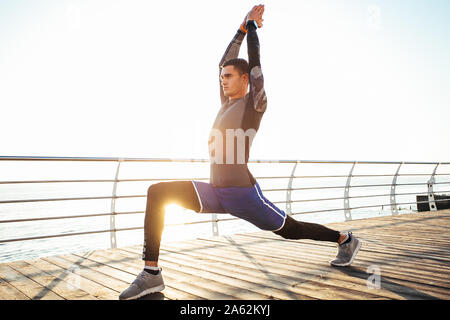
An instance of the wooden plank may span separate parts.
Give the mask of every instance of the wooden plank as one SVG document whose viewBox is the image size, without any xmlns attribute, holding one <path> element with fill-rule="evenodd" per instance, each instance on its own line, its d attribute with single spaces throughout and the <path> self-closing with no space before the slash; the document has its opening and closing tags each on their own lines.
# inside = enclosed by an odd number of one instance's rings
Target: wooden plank
<svg viewBox="0 0 450 320">
<path fill-rule="evenodd" d="M 299 271 L 287 270 L 283 268 L 277 263 L 256 263 L 239 260 L 226 258 L 220 255 L 203 255 L 200 253 L 195 254 L 183 252 L 183 253 L 171 251 L 169 255 L 164 256 L 164 260 L 169 260 L 182 265 L 188 265 L 197 269 L 213 270 L 224 275 L 229 275 L 238 276 L 256 282 L 264 284 L 268 287 L 276 286 L 280 289 L 297 292 L 304 295 L 319 299 L 378 299 L 383 297 L 369 290 L 364 286 L 360 291 L 355 285 L 340 281 L 339 286 L 334 283 L 325 283 L 321 274 L 310 274 Z M 388 294 L 390 298 L 400 298 L 397 296 Z M 127 247 L 122 250 L 130 250 Z"/>
<path fill-rule="evenodd" d="M 178 270 L 187 274 L 191 274 L 196 277 L 205 279 L 218 284 L 220 289 L 224 285 L 228 285 L 234 288 L 236 299 L 254 299 L 258 297 L 258 299 L 267 299 L 271 297 L 278 299 L 313 299 L 313 297 L 305 295 L 289 290 L 290 289 L 283 284 L 283 290 L 281 289 L 275 284 L 269 282 L 263 283 L 257 281 L 257 278 L 246 277 L 239 274 L 239 270 L 236 270 L 232 273 L 221 273 L 216 270 L 200 268 L 188 264 L 184 262 L 180 262 L 172 258 L 166 257 L 158 262 L 160 266 L 167 268 L 169 267 Z M 241 297 L 241 292 L 245 294 Z"/>
<path fill-rule="evenodd" d="M 166 285 L 166 289 L 163 291 L 165 295 L 170 293 L 167 289 L 173 289 L 180 293 L 184 295 L 189 295 L 191 294 L 182 290 L 185 288 L 189 288 L 194 291 L 196 296 L 200 296 L 201 298 L 206 299 L 212 296 L 214 300 L 215 299 L 232 299 L 233 297 L 226 295 L 221 294 L 217 295 L 211 294 L 208 289 L 206 289 L 200 286 L 192 286 L 189 282 L 181 281 L 172 275 L 164 268 L 164 280 L 168 279 L 171 280 L 171 284 L 175 284 L 176 289 L 172 287 Z M 111 263 L 111 258 L 115 259 L 114 265 L 116 266 L 120 265 L 116 262 L 121 260 L 120 267 L 133 273 L 134 277 L 140 272 L 142 271 L 142 261 L 137 257 L 133 259 L 122 255 L 115 249 L 112 258 L 110 253 L 96 252 L 95 256 L 88 257 L 93 260 L 97 261 L 102 258 L 106 260 L 105 262 L 109 264 Z M 169 296 L 170 299 L 182 299 L 184 298 Z"/>
<path fill-rule="evenodd" d="M 24 275 L 48 289 L 65 299 L 72 300 L 91 300 L 96 299 L 95 297 L 82 290 L 75 285 L 64 281 L 38 269 L 24 261 L 16 261 L 8 264 L 9 266 Z"/>
<path fill-rule="evenodd" d="M 175 266 L 160 260 L 159 265 L 163 268 L 164 279 L 168 275 L 175 279 L 183 279 L 183 283 L 187 283 L 189 285 L 187 286 L 179 288 L 188 292 L 194 292 L 191 286 L 193 285 L 200 286 L 204 289 L 207 289 L 207 296 L 203 297 L 206 299 L 225 299 L 229 300 L 242 299 L 246 300 L 251 299 L 266 299 L 270 298 L 246 287 L 241 287 L 237 286 L 230 281 L 227 283 L 220 283 L 212 279 L 206 275 L 200 275 L 190 270 L 188 273 L 185 269 L 181 269 L 179 265 Z M 223 296 L 222 298 L 215 297 L 211 297 L 211 295 L 218 296 L 216 295 Z M 140 261 L 140 255 L 137 261 Z"/>
<path fill-rule="evenodd" d="M 450 210 L 436 212 L 380 217 L 328 224 L 327 227 L 337 230 L 350 230 L 363 241 L 363 247 L 351 268 L 331 268 L 327 262 L 336 256 L 336 244 L 306 240 L 287 240 L 269 232 L 259 232 L 248 234 L 239 234 L 229 237 L 201 238 L 197 240 L 162 244 L 160 258 L 167 289 L 158 298 L 171 299 L 370 299 L 450 299 Z M 0 264 L 0 299 L 116 299 L 121 291 L 128 287 L 142 269 L 141 244 L 131 247 L 44 258 Z M 381 268 L 382 288 L 378 290 L 368 289 L 366 266 L 374 264 Z M 66 271 L 74 267 L 81 276 Z M 81 285 L 73 285 L 78 280 Z"/>
<path fill-rule="evenodd" d="M 188 255 L 171 252 L 171 255 L 166 255 L 162 261 L 177 264 L 183 268 L 189 267 L 194 269 L 196 273 L 200 273 L 204 271 L 220 275 L 226 277 L 232 277 L 264 286 L 276 297 L 277 290 L 283 290 L 288 297 L 282 299 L 309 299 L 313 298 L 318 299 L 350 299 L 356 297 L 344 292 L 333 292 L 334 287 L 318 283 L 314 284 L 305 284 L 308 288 L 294 286 L 298 279 L 281 274 L 266 271 L 263 275 L 259 269 L 248 268 L 241 264 L 235 264 L 199 257 L 192 258 Z M 134 253 L 131 248 L 123 248 L 124 252 Z M 365 298 L 369 298 L 369 295 L 362 294 Z M 371 299 L 376 296 L 370 295 Z"/>
<path fill-rule="evenodd" d="M 96 283 L 100 286 L 107 290 L 109 289 L 115 291 L 107 298 L 111 300 L 117 300 L 121 292 L 127 288 L 131 282 L 135 279 L 134 275 L 128 273 L 91 260 L 86 258 L 97 252 L 96 251 L 92 252 L 82 253 L 78 255 L 65 255 L 61 257 L 52 257 L 50 258 L 52 262 L 57 264 L 62 267 L 69 268 L 75 265 L 79 268 L 77 272 L 82 276 L 91 281 Z M 161 300 L 166 298 L 161 294 L 153 294 L 141 299 L 147 299 L 151 298 Z"/>
<path fill-rule="evenodd" d="M 336 277 L 330 277 L 326 270 L 322 268 L 314 269 L 302 269 L 297 266 L 286 265 L 279 261 L 259 260 L 255 263 L 244 259 L 236 259 L 224 258 L 221 251 L 216 252 L 205 255 L 189 252 L 177 253 L 178 258 L 183 261 L 188 260 L 192 263 L 199 260 L 204 265 L 216 268 L 216 264 L 228 270 L 238 269 L 242 272 L 254 277 L 254 273 L 264 281 L 278 281 L 295 288 L 300 289 L 304 289 L 306 294 L 322 299 L 381 299 L 385 298 L 396 299 L 400 299 L 403 297 L 384 290 L 375 292 L 367 287 L 365 281 L 359 279 L 353 282 L 345 281 Z M 325 293 L 328 295 L 321 297 L 316 295 Z M 314 266 L 310 264 L 309 267 L 313 268 Z"/>
<path fill-rule="evenodd" d="M 396 278 L 405 280 L 409 282 L 424 283 L 428 285 L 432 285 L 437 287 L 437 289 L 433 289 L 433 291 L 438 290 L 446 290 L 447 284 L 440 281 L 436 281 L 436 279 L 431 277 L 432 278 L 427 279 L 423 277 L 419 274 L 421 276 L 412 276 L 410 272 L 405 273 L 402 269 L 403 273 L 393 271 L 392 269 L 388 270 L 380 261 L 377 261 L 377 266 L 382 269 L 383 277 L 390 277 L 396 280 Z M 324 260 L 320 261 L 316 259 L 317 254 L 313 254 L 307 258 L 308 262 L 314 261 L 324 263 Z M 360 266 L 354 263 L 353 266 Z M 280 254 L 285 254 L 284 252 L 280 252 Z"/>
<path fill-rule="evenodd" d="M 298 260 L 301 258 L 295 256 L 287 257 L 290 261 L 281 259 L 276 257 L 267 256 L 267 249 L 263 250 L 259 250 L 261 251 L 254 255 L 258 260 L 263 258 L 268 259 L 279 259 L 285 262 L 278 262 L 281 263 L 288 263 L 295 264 L 296 268 L 300 268 L 299 264 L 303 260 Z M 227 249 L 222 249 L 227 251 L 229 253 L 223 252 L 220 254 L 230 256 L 237 254 L 239 255 L 239 250 L 229 248 Z M 448 290 L 440 288 L 431 288 L 426 285 L 423 289 L 432 290 L 435 295 L 437 290 L 439 295 L 439 290 L 444 290 L 444 294 L 448 294 Z M 398 281 L 403 281 L 398 279 L 393 277 L 383 269 L 383 277 L 386 279 Z M 361 278 L 364 274 L 364 278 L 367 279 L 369 275 L 365 272 L 366 268 L 362 268 L 362 270 L 357 270 L 360 274 Z M 316 259 L 315 263 L 320 264 L 324 267 L 329 269 L 328 263 L 324 261 L 320 261 Z M 409 276 L 404 276 L 407 285 L 411 285 L 411 280 Z M 308 268 L 308 266 L 312 259 L 309 259 L 306 267 Z M 210 253 L 203 250 L 201 251 L 208 254 Z M 421 284 L 414 283 L 416 286 Z M 254 251 L 250 251 L 253 253 L 256 253 Z M 318 268 L 315 265 L 314 268 Z M 266 257 L 263 256 L 266 255 Z M 354 267 L 351 268 L 354 269 Z"/>
<path fill-rule="evenodd" d="M 386 253 L 385 254 L 373 252 L 371 247 L 365 242 L 354 263 L 367 263 L 368 265 L 372 264 L 383 263 L 388 269 L 397 270 L 400 268 L 405 272 L 407 272 L 412 275 L 424 276 L 428 276 L 432 279 L 437 279 L 448 282 L 448 277 L 440 277 L 439 275 L 445 274 L 446 269 L 440 265 L 432 265 L 418 262 L 407 257 Z M 337 251 L 330 252 L 329 250 L 325 250 L 320 246 L 300 244 L 285 244 L 284 247 L 289 250 L 301 251 L 301 254 L 309 254 L 313 257 L 324 254 L 330 260 L 333 258 Z M 269 250 L 272 245 L 270 242 L 264 242 Z"/>
<path fill-rule="evenodd" d="M 28 297 L 4 280 L 0 278 L 0 300 L 29 300 L 30 298 Z"/>
<path fill-rule="evenodd" d="M 117 292 L 125 290 L 136 277 L 128 273 L 117 275 L 121 271 L 112 269 L 102 265 L 98 266 L 85 258 L 81 258 L 77 256 L 67 255 L 62 256 L 46 257 L 42 259 L 66 269 L 77 268 L 77 274 L 83 277 L 99 284 L 106 288 L 108 288 Z"/>
<path fill-rule="evenodd" d="M 384 242 L 389 245 L 399 250 L 403 250 L 407 249 L 411 250 L 415 250 L 418 252 L 426 251 L 437 255 L 441 254 L 445 257 L 450 256 L 450 241 L 443 242 L 434 241 L 434 239 L 428 239 L 429 243 L 418 243 L 414 242 L 414 238 L 410 238 L 399 236 L 393 236 L 383 235 L 381 236 L 368 233 L 359 233 L 353 235 L 358 238 L 372 241 L 376 244 L 378 242 Z M 259 234 L 254 234 L 253 237 L 259 237 L 263 236 L 267 238 L 278 240 L 283 239 L 279 236 L 263 233 Z M 245 236 L 249 237 L 251 235 L 242 234 L 238 234 L 241 236 Z M 312 240 L 308 243 L 319 243 L 319 241 L 312 242 Z M 301 241 L 308 241 L 308 239 L 304 239 Z M 327 245 L 331 245 L 331 242 L 328 242 Z"/>
<path fill-rule="evenodd" d="M 107 288 L 96 282 L 88 279 L 79 275 L 77 269 L 74 270 L 63 268 L 57 265 L 41 259 L 33 259 L 26 262 L 41 270 L 46 272 L 65 282 L 75 283 L 79 288 L 88 293 L 96 298 L 103 300 L 116 300 L 118 295 L 118 291 L 113 289 Z"/>
<path fill-rule="evenodd" d="M 22 293 L 30 299 L 37 300 L 62 300 L 62 297 L 53 292 L 49 289 L 30 279 L 9 266 L 5 264 L 0 264 L 0 277 L 5 281 Z"/>
<path fill-rule="evenodd" d="M 357 220 L 343 223 L 326 224 L 329 228 L 340 231 L 345 230 L 350 230 L 357 232 L 360 230 L 366 230 L 370 229 L 372 233 L 381 233 L 381 229 L 385 231 L 389 230 L 396 233 L 399 232 L 410 232 L 417 233 L 418 231 L 432 235 L 441 235 L 444 239 L 448 239 L 448 219 L 443 220 L 438 217 L 432 217 L 434 218 L 422 219 L 417 219 L 414 221 L 400 220 L 393 218 L 383 221 L 376 220 L 368 221 L 369 219 L 359 223 Z M 423 224 L 429 219 L 437 219 L 443 226 L 442 228 L 427 226 Z"/>
<path fill-rule="evenodd" d="M 401 223 L 399 222 L 387 222 L 380 224 L 379 222 L 373 221 L 371 223 L 367 222 L 364 224 L 357 224 L 352 221 L 341 224 L 332 224 L 327 226 L 334 230 L 345 231 L 353 231 L 355 234 L 361 232 L 369 232 L 372 234 L 385 234 L 387 233 L 396 235 L 415 236 L 418 240 L 426 236 L 427 238 L 431 237 L 448 241 L 450 237 L 448 233 L 449 228 L 447 227 L 437 230 L 437 228 L 430 228 L 426 229 L 419 224 L 409 226 L 406 222 Z M 448 225 L 450 221 L 440 221 L 441 224 Z"/>
<path fill-rule="evenodd" d="M 165 267 L 163 271 L 164 279 L 170 281 L 170 287 L 175 288 L 178 290 L 200 297 L 203 299 L 220 300 L 231 300 L 236 299 L 231 295 L 218 291 L 213 291 L 219 289 L 208 281 L 200 279 L 194 279 L 188 275 L 184 277 L 178 273 L 174 274 L 171 269 Z M 123 259 L 129 262 L 122 262 L 128 264 L 128 268 L 133 268 L 134 270 L 133 280 L 142 269 L 142 266 L 138 267 L 138 257 L 135 261 L 126 257 L 125 257 L 116 251 L 106 253 L 99 251 L 94 255 L 90 255 L 88 259 L 95 261 L 99 259 L 99 256 L 104 255 L 106 259 L 122 260 Z M 130 261 L 134 261 L 133 265 Z M 132 282 L 131 280 L 128 285 Z"/>
<path fill-rule="evenodd" d="M 357 225 L 378 224 L 384 224 L 386 223 L 394 225 L 400 225 L 405 222 L 413 222 L 420 223 L 424 225 L 429 224 L 429 226 L 440 226 L 440 224 L 435 221 L 444 221 L 449 220 L 450 214 L 437 214 L 423 215 L 415 213 L 411 214 L 407 214 L 394 216 L 385 216 L 368 218 L 360 219 L 356 219 L 348 221 L 343 221 L 330 223 L 326 225 L 340 225 L 350 223 Z"/>
<path fill-rule="evenodd" d="M 385 276 L 387 273 L 393 277 L 398 277 L 406 279 L 409 281 L 413 281 L 422 283 L 426 283 L 427 285 L 431 285 L 445 288 L 445 287 L 449 286 L 448 278 L 441 273 L 439 277 L 432 273 L 424 274 L 423 270 L 417 269 L 411 268 L 411 267 L 407 269 L 400 266 L 395 266 L 395 260 L 391 266 L 385 263 L 386 260 L 367 261 L 361 262 L 363 256 L 361 252 L 358 261 L 353 262 L 353 266 L 361 266 L 368 267 L 371 265 L 376 265 L 382 269 Z M 320 259 L 317 252 L 310 254 L 303 252 L 300 256 L 310 262 L 314 261 L 323 263 L 329 261 L 324 259 Z M 268 244 L 265 248 L 259 248 L 262 250 L 260 252 L 264 252 L 263 250 L 271 250 L 274 248 Z M 284 255 L 289 256 L 289 252 L 278 249 L 279 253 Z M 398 265 L 399 264 L 397 259 L 396 261 Z M 409 265 L 406 262 L 405 265 Z"/>
<path fill-rule="evenodd" d="M 422 262 L 427 260 L 427 263 L 442 265 L 442 267 L 449 268 L 450 257 L 440 252 L 440 255 L 434 254 L 429 254 L 421 252 L 416 252 L 410 249 L 406 246 L 396 245 L 391 244 L 393 243 L 386 243 L 381 245 L 376 243 L 376 241 L 370 241 L 370 239 L 365 239 L 367 240 L 364 246 L 364 249 L 369 243 L 372 252 L 380 254 L 386 254 L 387 250 L 390 254 L 394 254 L 400 256 L 405 256 L 418 262 Z M 299 241 L 324 248 L 336 247 L 336 244 L 329 242 L 323 242 L 315 241 L 315 243 L 304 240 L 294 240 L 284 239 L 278 236 L 274 236 L 270 234 L 261 234 L 253 237 L 256 238 L 262 238 L 285 242 L 288 243 L 299 243 Z M 249 236 L 240 234 L 235 236 L 235 238 L 243 236 L 248 238 Z M 208 238 L 197 238 L 200 239 L 210 239 Z"/>
<path fill-rule="evenodd" d="M 405 235 L 402 235 L 384 232 L 382 235 L 377 238 L 384 238 L 391 239 L 396 242 L 403 243 L 413 243 L 414 245 L 427 246 L 435 246 L 444 247 L 447 251 L 449 248 L 450 240 L 442 240 L 442 239 L 418 237 L 421 233 L 413 234 L 409 233 Z M 364 231 L 366 230 L 360 231 L 354 236 L 361 237 L 372 238 L 376 238 L 377 236 L 370 232 L 370 230 Z"/>
<path fill-rule="evenodd" d="M 419 227 L 409 229 L 403 228 L 399 229 L 389 228 L 373 230 L 366 228 L 362 229 L 350 228 L 343 229 L 347 231 L 352 231 L 356 235 L 360 232 L 367 233 L 369 232 L 374 235 L 384 235 L 391 234 L 399 236 L 411 237 L 411 238 L 415 235 L 424 237 L 424 235 L 428 240 L 435 239 L 446 242 L 450 241 L 450 237 L 442 235 L 448 232 L 448 230 L 444 231 L 432 232 L 422 229 Z"/>
<path fill-rule="evenodd" d="M 270 294 L 268 295 L 261 293 L 256 289 L 254 288 L 254 284 L 236 279 L 224 277 L 220 277 L 220 275 L 210 274 L 206 272 L 196 272 L 197 270 L 190 268 L 183 268 L 185 266 L 173 264 L 167 261 L 161 260 L 160 259 L 159 264 L 164 270 L 164 274 L 170 274 L 172 277 L 186 280 L 193 283 L 201 283 L 206 288 L 217 293 L 221 292 L 229 295 L 231 299 L 258 300 L 270 299 Z"/>
<path fill-rule="evenodd" d="M 359 237 L 363 242 L 362 251 L 370 251 L 373 256 L 385 257 L 387 255 L 392 256 L 392 255 L 404 257 L 424 266 L 436 266 L 435 268 L 439 270 L 444 269 L 450 269 L 450 264 L 445 261 L 449 255 L 440 254 L 441 256 L 424 254 L 410 249 L 405 244 L 401 248 L 403 249 L 396 248 L 394 249 L 390 242 L 385 242 Z M 315 250 L 327 250 L 328 253 L 331 248 L 335 252 L 337 252 L 336 247 L 338 245 L 330 242 L 325 242 L 309 240 L 290 240 L 265 234 L 255 235 L 252 237 L 242 234 L 243 235 L 234 235 L 232 239 L 242 239 L 246 238 L 249 239 L 249 244 L 258 242 L 259 241 L 254 239 L 261 239 L 260 242 L 271 241 L 275 241 L 284 245 L 297 245 L 303 248 L 311 248 Z M 199 240 L 205 239 L 206 240 L 211 238 L 199 238 Z"/>
<path fill-rule="evenodd" d="M 430 267 L 429 265 L 415 261 L 413 266 L 411 262 L 392 255 L 369 252 L 370 248 L 365 245 L 358 254 L 357 260 L 354 262 L 365 262 L 369 264 L 375 264 L 381 261 L 389 268 L 391 266 L 395 270 L 400 267 L 406 271 L 414 273 L 415 268 L 419 265 L 422 267 L 418 273 L 419 275 L 423 274 L 422 270 L 433 272 L 432 279 L 433 279 L 442 272 L 441 266 L 435 267 Z M 317 258 L 328 261 L 333 259 L 336 254 L 337 250 L 335 246 L 328 246 L 324 248 L 319 245 L 303 243 L 304 242 L 286 241 L 275 241 L 282 246 L 281 249 L 288 248 L 298 256 L 308 258 L 306 259 Z M 247 237 L 247 238 L 239 241 L 237 237 L 233 237 L 234 240 L 241 245 L 251 248 L 251 246 L 260 243 L 264 243 L 264 246 L 267 246 L 269 240 L 260 240 Z M 202 241 L 213 241 L 214 244 L 221 239 L 198 239 L 195 243 L 198 247 L 203 248 L 198 244 Z M 216 245 L 229 246 L 231 245 L 229 241 L 222 241 Z M 317 256 L 318 253 L 326 256 L 323 258 Z M 278 250 L 278 247 L 277 247 L 272 250 Z M 441 280 L 448 280 L 447 277 Z"/>
<path fill-rule="evenodd" d="M 138 267 L 136 263 L 129 263 L 125 261 L 130 261 L 130 259 L 124 259 L 116 254 L 117 249 L 112 249 L 107 252 L 102 250 L 96 251 L 93 254 L 89 255 L 89 259 L 97 263 L 101 263 L 124 272 L 130 273 L 134 278 L 142 269 L 142 267 Z M 186 300 L 194 300 L 203 299 L 200 297 L 177 289 L 166 285 L 166 287 L 163 292 L 164 292 L 164 297 L 169 299 Z M 128 281 L 128 285 L 133 281 Z M 177 279 L 171 279 L 175 281 Z"/>
<path fill-rule="evenodd" d="M 394 231 L 390 229 L 379 229 L 375 231 L 368 229 L 358 229 L 356 232 L 351 226 L 348 228 L 343 228 L 340 230 L 353 231 L 354 235 L 358 236 L 365 235 L 373 237 L 392 239 L 396 242 L 404 243 L 408 243 L 419 246 L 425 244 L 430 244 L 439 247 L 438 243 L 447 249 L 450 242 L 450 237 L 444 238 L 442 234 L 434 235 L 429 234 L 418 229 L 417 228 L 413 231 L 402 229 L 396 230 Z M 251 235 L 250 233 L 247 235 Z"/>
<path fill-rule="evenodd" d="M 384 271 L 389 271 L 392 275 L 403 276 L 406 272 L 408 279 L 446 287 L 450 284 L 447 275 L 440 277 L 438 272 L 443 272 L 438 270 L 434 270 L 433 273 L 426 273 L 422 268 L 417 271 L 411 263 L 405 263 L 406 267 L 402 267 L 402 273 L 397 271 L 399 268 L 400 262 L 398 258 L 395 258 L 391 268 L 388 262 L 387 264 L 385 259 L 370 260 L 370 253 L 368 254 L 369 258 L 365 260 L 365 252 L 361 250 L 358 256 L 358 261 L 355 260 L 354 265 L 363 260 L 368 263 L 368 266 L 376 264 L 382 266 Z M 333 257 L 328 254 L 329 251 L 321 251 L 320 245 L 311 249 L 312 251 L 308 250 L 308 247 L 304 245 L 300 246 L 291 244 L 284 244 L 281 246 L 274 245 L 266 242 L 264 244 L 256 243 L 249 244 L 247 242 L 243 244 L 248 250 L 252 250 L 254 252 L 264 253 L 268 251 L 276 252 L 284 256 L 298 258 L 302 257 L 310 261 L 316 261 L 321 263 L 326 262 L 326 263 L 331 259 L 322 258 L 320 257 L 322 253 L 328 255 L 325 257 Z M 226 241 L 221 242 L 221 243 L 230 245 Z M 236 238 L 232 238 L 237 242 Z"/>
<path fill-rule="evenodd" d="M 363 279 L 365 282 L 370 275 L 365 272 L 365 268 L 358 270 L 358 268 L 352 267 L 347 270 L 353 271 L 348 276 L 341 272 L 342 268 L 332 268 L 325 264 L 319 265 L 312 265 L 309 261 L 305 265 L 302 260 L 288 259 L 280 257 L 264 257 L 264 253 L 257 253 L 250 251 L 252 255 L 258 262 L 258 264 L 262 263 L 265 265 L 268 261 L 272 262 L 280 268 L 290 268 L 300 272 L 311 273 L 317 275 L 317 272 L 324 274 L 330 278 L 334 278 L 336 275 L 339 279 L 353 283 L 356 279 L 356 284 L 362 284 L 359 280 Z M 405 296 L 412 296 L 424 298 L 433 298 L 433 296 L 428 296 L 413 289 L 406 287 L 402 284 L 397 284 L 391 281 L 391 278 L 386 276 L 385 272 L 383 273 L 384 281 L 384 286 L 393 289 L 395 289 L 394 292 L 400 292 Z M 232 249 L 224 249 L 220 250 L 208 249 L 208 251 L 202 250 L 203 254 L 229 257 L 229 259 L 233 259 L 231 257 L 245 261 L 248 257 L 238 250 L 230 248 Z M 448 290 L 444 291 L 444 296 L 448 298 Z M 433 295 L 440 294 L 442 293 L 430 292 Z M 424 289 L 430 289 L 427 285 Z M 187 253 L 188 249 L 182 252 Z M 393 280 L 398 281 L 395 277 Z"/>
<path fill-rule="evenodd" d="M 341 222 L 337 222 L 326 224 L 329 227 L 333 228 L 337 228 L 344 227 L 350 224 L 354 227 L 359 228 L 370 226 L 374 231 L 374 229 L 390 227 L 391 228 L 397 228 L 407 224 L 408 223 L 414 223 L 417 225 L 423 226 L 424 228 L 428 228 L 433 227 L 434 222 L 444 221 L 448 221 L 448 215 L 429 215 L 427 216 L 412 214 L 410 215 L 394 216 L 378 217 L 363 219 L 358 219 L 349 221 Z M 439 222 L 435 224 L 439 226 Z"/>
</svg>

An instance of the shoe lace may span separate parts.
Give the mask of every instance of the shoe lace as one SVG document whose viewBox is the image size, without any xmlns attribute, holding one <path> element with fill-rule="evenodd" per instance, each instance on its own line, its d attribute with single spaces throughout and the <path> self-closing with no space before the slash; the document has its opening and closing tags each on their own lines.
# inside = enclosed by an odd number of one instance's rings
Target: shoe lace
<svg viewBox="0 0 450 320">
<path fill-rule="evenodd" d="M 347 258 L 347 257 L 349 254 L 348 250 L 349 246 L 350 243 L 345 243 L 347 244 L 338 245 L 338 251 L 337 258 Z"/>
<path fill-rule="evenodd" d="M 137 276 L 136 278 L 132 283 L 137 285 L 139 286 L 145 278 L 146 273 L 145 271 L 141 271 Z"/>
</svg>

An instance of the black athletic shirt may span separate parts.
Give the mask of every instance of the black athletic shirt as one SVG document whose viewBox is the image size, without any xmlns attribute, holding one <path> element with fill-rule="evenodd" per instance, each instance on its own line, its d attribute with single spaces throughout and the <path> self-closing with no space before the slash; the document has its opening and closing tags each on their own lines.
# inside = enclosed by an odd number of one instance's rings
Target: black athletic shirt
<svg viewBox="0 0 450 320">
<path fill-rule="evenodd" d="M 247 166 L 251 144 L 255 136 L 267 106 L 267 100 L 264 88 L 263 76 L 260 64 L 259 41 L 255 26 L 249 22 L 247 26 L 247 42 L 249 62 L 249 91 L 243 98 L 231 100 L 224 96 L 223 90 L 220 84 L 220 76 L 221 68 L 226 61 L 238 57 L 241 44 L 245 36 L 244 32 L 238 30 L 226 50 L 219 64 L 219 79 L 221 103 L 221 107 L 217 115 L 208 140 L 210 158 L 211 162 L 210 169 L 210 183 L 216 187 L 229 187 L 233 186 L 252 187 L 256 181 L 250 172 Z"/>
</svg>

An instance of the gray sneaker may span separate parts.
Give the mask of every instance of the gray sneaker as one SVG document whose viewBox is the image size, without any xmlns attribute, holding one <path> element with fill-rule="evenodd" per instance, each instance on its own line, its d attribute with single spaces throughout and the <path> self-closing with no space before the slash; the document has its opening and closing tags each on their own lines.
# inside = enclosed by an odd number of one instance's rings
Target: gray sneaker
<svg viewBox="0 0 450 320">
<path fill-rule="evenodd" d="M 331 261 L 330 262 L 331 265 L 336 266 L 346 266 L 350 265 L 353 261 L 356 255 L 361 247 L 362 243 L 360 240 L 353 236 L 351 236 L 351 241 L 348 243 L 340 245 L 338 245 L 338 253 L 335 259 Z M 350 236 L 353 233 L 349 232 Z"/>
<path fill-rule="evenodd" d="M 161 272 L 161 268 L 157 275 L 151 274 L 143 270 L 132 283 L 129 287 L 120 294 L 119 299 L 122 300 L 130 300 L 139 298 L 148 294 L 162 291 L 165 287 Z"/>
</svg>

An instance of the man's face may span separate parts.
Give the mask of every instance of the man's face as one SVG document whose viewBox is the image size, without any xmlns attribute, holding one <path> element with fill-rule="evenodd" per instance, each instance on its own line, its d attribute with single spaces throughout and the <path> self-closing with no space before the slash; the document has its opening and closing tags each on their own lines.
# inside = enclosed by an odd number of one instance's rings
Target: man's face
<svg viewBox="0 0 450 320">
<path fill-rule="evenodd" d="M 238 70 L 236 70 L 234 66 L 230 65 L 222 68 L 221 72 L 221 76 L 220 76 L 224 94 L 227 97 L 233 97 L 240 94 L 244 93 L 245 94 L 247 90 L 248 86 L 248 74 L 240 74 Z"/>
</svg>

